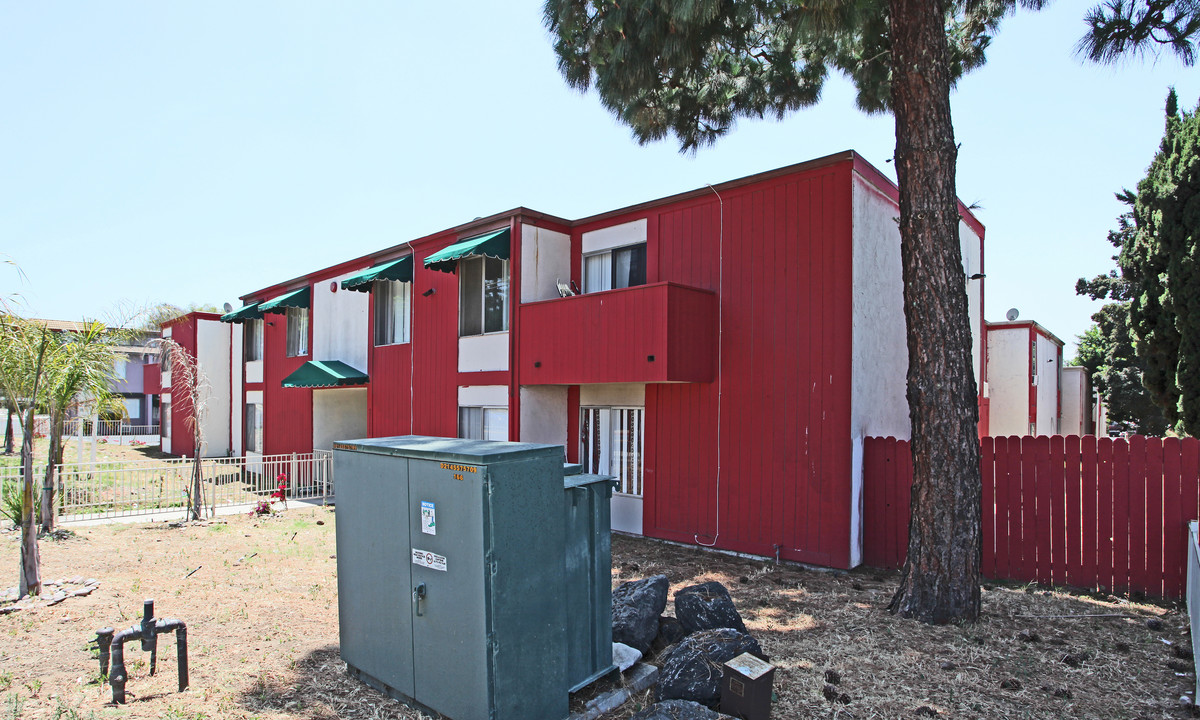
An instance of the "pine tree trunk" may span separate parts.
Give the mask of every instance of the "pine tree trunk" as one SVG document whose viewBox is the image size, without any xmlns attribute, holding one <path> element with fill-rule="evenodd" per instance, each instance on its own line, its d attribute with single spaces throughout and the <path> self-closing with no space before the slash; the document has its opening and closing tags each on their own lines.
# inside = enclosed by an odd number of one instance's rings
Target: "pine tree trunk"
<svg viewBox="0 0 1200 720">
<path fill-rule="evenodd" d="M 21 597 L 31 594 L 36 595 L 41 593 L 40 560 L 34 514 L 33 434 L 34 420 L 34 409 L 32 401 L 27 413 L 21 453 L 22 472 L 21 563 L 19 585 L 19 593 Z"/>
<path fill-rule="evenodd" d="M 981 496 L 976 388 L 971 359 L 971 334 L 958 228 L 959 222 L 955 184 L 956 150 L 951 119 L 943 3 L 926 0 L 891 0 L 892 99 L 897 141 L 895 157 L 900 191 L 900 231 L 909 360 L 907 393 L 912 427 L 913 480 L 908 552 L 900 586 L 888 607 L 893 613 L 932 623 L 976 620 L 980 612 Z"/>
</svg>

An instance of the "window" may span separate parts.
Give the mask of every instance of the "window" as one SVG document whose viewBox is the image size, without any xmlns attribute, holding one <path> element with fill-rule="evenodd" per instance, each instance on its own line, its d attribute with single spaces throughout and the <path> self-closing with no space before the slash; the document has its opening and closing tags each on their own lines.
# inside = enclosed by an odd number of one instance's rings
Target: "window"
<svg viewBox="0 0 1200 720">
<path fill-rule="evenodd" d="M 486 257 L 471 257 L 460 261 L 458 267 L 460 278 L 460 336 L 464 337 L 508 331 L 508 298 L 509 280 L 508 261 Z"/>
<path fill-rule="evenodd" d="M 580 434 L 581 438 L 580 460 L 585 472 L 612 475 L 618 478 L 618 492 L 629 495 L 641 496 L 643 492 L 643 451 L 644 407 L 582 407 L 581 411 Z"/>
<path fill-rule="evenodd" d="M 613 249 L 584 256 L 584 292 L 588 293 L 644 285 L 646 281 L 646 243 L 641 243 L 627 247 Z"/>
<path fill-rule="evenodd" d="M 288 357 L 303 356 L 308 354 L 308 338 L 309 312 L 307 308 L 289 308 L 287 310 L 287 348 L 286 353 Z"/>
<path fill-rule="evenodd" d="M 250 319 L 245 321 L 243 325 L 244 339 L 244 359 L 248 362 L 262 360 L 264 339 L 263 334 L 263 319 Z"/>
<path fill-rule="evenodd" d="M 248 403 L 245 408 L 245 424 L 244 428 L 245 452 L 262 452 L 263 412 L 261 403 Z"/>
<path fill-rule="evenodd" d="M 172 416 L 171 411 L 171 404 L 168 400 L 161 403 L 161 412 L 160 416 L 161 420 L 161 436 L 169 438 L 171 437 Z"/>
<path fill-rule="evenodd" d="M 160 369 L 161 373 L 169 373 L 171 370 L 171 364 L 172 346 L 168 344 L 161 348 L 160 363 Z"/>
<path fill-rule="evenodd" d="M 459 437 L 465 439 L 491 440 L 504 441 L 508 440 L 508 409 L 501 407 L 459 407 Z"/>
<path fill-rule="evenodd" d="M 119 380 L 123 380 L 127 379 L 127 359 L 123 357 L 115 358 L 113 362 L 114 370 L 114 377 Z"/>
<path fill-rule="evenodd" d="M 411 321 L 410 317 L 411 295 L 411 283 L 407 282 L 380 280 L 375 282 L 372 291 L 375 316 L 375 346 L 405 343 L 410 342 Z"/>
</svg>

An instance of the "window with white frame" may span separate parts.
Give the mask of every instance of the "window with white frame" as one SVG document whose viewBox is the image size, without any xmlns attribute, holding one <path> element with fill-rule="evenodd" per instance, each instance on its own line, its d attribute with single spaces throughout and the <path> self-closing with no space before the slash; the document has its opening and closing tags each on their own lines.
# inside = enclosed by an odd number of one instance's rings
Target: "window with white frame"
<svg viewBox="0 0 1200 720">
<path fill-rule="evenodd" d="M 458 434 L 460 438 L 467 439 L 508 441 L 508 409 L 503 407 L 459 407 L 459 423 Z"/>
<path fill-rule="evenodd" d="M 460 337 L 508 331 L 509 268 L 507 260 L 478 256 L 464 259 L 459 262 L 457 271 L 460 277 Z"/>
<path fill-rule="evenodd" d="M 128 362 L 125 357 L 118 357 L 113 359 L 114 377 L 119 380 L 123 380 L 127 379 L 127 368 Z"/>
<path fill-rule="evenodd" d="M 411 323 L 411 282 L 380 280 L 375 282 L 372 292 L 375 316 L 375 346 L 410 343 Z"/>
<path fill-rule="evenodd" d="M 263 346 L 264 342 L 263 329 L 263 320 L 259 318 L 246 320 L 243 324 L 244 342 L 244 358 L 246 362 L 259 361 L 263 359 Z"/>
<path fill-rule="evenodd" d="M 171 401 L 164 401 L 161 403 L 160 416 L 161 424 L 160 435 L 164 437 L 170 438 L 172 426 Z"/>
<path fill-rule="evenodd" d="M 582 407 L 581 411 L 580 432 L 580 460 L 586 473 L 614 475 L 618 478 L 618 493 L 640 497 L 643 493 L 643 465 L 644 407 Z"/>
<path fill-rule="evenodd" d="M 646 242 L 590 254 L 584 256 L 584 283 L 583 292 L 588 293 L 644 285 L 646 281 Z"/>
<path fill-rule="evenodd" d="M 288 357 L 304 356 L 308 354 L 308 340 L 309 312 L 308 308 L 295 308 L 289 307 L 286 314 L 287 324 L 287 348 L 286 353 Z"/>
<path fill-rule="evenodd" d="M 245 422 L 244 426 L 245 452 L 262 452 L 263 414 L 262 403 L 248 403 L 245 407 Z"/>
</svg>

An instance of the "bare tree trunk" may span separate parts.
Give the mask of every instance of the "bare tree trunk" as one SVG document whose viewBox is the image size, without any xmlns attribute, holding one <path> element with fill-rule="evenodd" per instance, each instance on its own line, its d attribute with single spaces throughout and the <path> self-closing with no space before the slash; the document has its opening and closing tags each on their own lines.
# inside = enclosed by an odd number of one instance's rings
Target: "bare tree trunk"
<svg viewBox="0 0 1200 720">
<path fill-rule="evenodd" d="M 11 402 L 7 404 L 7 416 L 4 439 L 4 455 L 10 455 L 14 454 L 15 448 L 13 417 L 14 410 Z"/>
<path fill-rule="evenodd" d="M 191 520 L 198 520 L 202 519 L 203 509 L 203 500 L 201 495 L 202 489 L 202 470 L 201 447 L 201 439 L 199 433 L 195 433 L 194 442 L 194 459 L 191 500 Z"/>
<path fill-rule="evenodd" d="M 40 558 L 34 520 L 33 440 L 34 430 L 34 418 L 46 350 L 49 343 L 49 330 L 43 329 L 29 404 L 23 429 L 23 439 L 21 455 L 22 465 L 22 504 L 21 527 L 22 532 L 20 577 L 19 582 L 19 596 L 40 594 L 42 585 L 40 577 Z"/>
<path fill-rule="evenodd" d="M 897 141 L 895 157 L 900 191 L 900 231 L 909 360 L 907 393 L 912 427 L 913 478 L 908 553 L 899 587 L 888 608 L 894 613 L 932 623 L 973 621 L 980 612 L 981 508 L 977 394 L 971 359 L 971 336 L 958 227 L 959 219 L 955 181 L 957 151 L 952 130 L 943 3 L 925 0 L 891 0 L 892 101 Z"/>
<path fill-rule="evenodd" d="M 52 532 L 54 528 L 56 487 L 55 482 L 56 460 L 60 454 L 63 411 L 52 409 L 49 420 L 49 443 L 48 460 L 44 477 L 41 501 L 41 531 L 45 533 Z"/>
<path fill-rule="evenodd" d="M 33 441 L 34 405 L 32 400 L 27 413 L 21 453 L 22 473 L 22 505 L 21 528 L 22 532 L 21 555 L 21 567 L 19 593 L 21 597 L 29 594 L 36 595 L 41 593 L 40 560 L 34 517 Z"/>
</svg>

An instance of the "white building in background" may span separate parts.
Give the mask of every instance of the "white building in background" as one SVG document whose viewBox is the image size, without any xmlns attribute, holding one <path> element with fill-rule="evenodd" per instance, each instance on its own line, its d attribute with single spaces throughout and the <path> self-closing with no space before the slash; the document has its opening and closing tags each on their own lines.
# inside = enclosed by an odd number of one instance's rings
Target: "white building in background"
<svg viewBox="0 0 1200 720">
<path fill-rule="evenodd" d="M 1063 341 L 1034 321 L 987 322 L 987 368 L 989 403 L 989 436 L 1006 436 L 1080 434 L 1078 421 L 1071 427 L 1063 427 L 1062 405 Z"/>
</svg>

